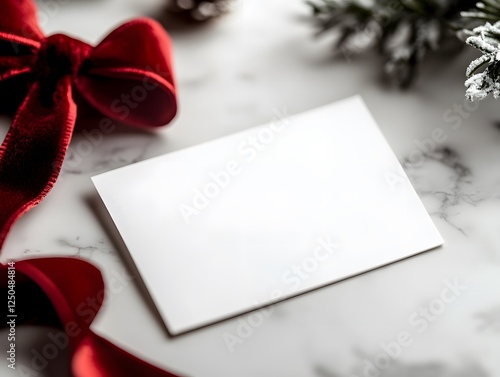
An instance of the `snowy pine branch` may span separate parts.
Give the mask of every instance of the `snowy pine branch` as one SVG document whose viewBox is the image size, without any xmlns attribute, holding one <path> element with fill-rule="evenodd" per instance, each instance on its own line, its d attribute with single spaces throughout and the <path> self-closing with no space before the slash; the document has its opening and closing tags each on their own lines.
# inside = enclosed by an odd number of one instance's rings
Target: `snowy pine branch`
<svg viewBox="0 0 500 377">
<path fill-rule="evenodd" d="M 442 50 L 451 45 L 460 46 L 451 23 L 460 18 L 460 12 L 470 9 L 474 4 L 474 0 L 373 0 L 369 1 L 355 0 L 307 0 L 312 10 L 313 16 L 320 33 L 331 31 L 338 36 L 334 48 L 343 53 L 347 58 L 373 47 L 386 58 L 385 70 L 402 88 L 411 85 L 421 62 L 430 51 Z"/>
<path fill-rule="evenodd" d="M 466 71 L 467 79 L 465 83 L 467 88 L 466 93 L 466 97 L 470 100 L 480 100 L 485 98 L 491 93 L 495 99 L 500 97 L 500 21 L 493 24 L 487 23 L 472 30 L 472 35 L 467 38 L 466 43 L 471 46 L 481 51 L 483 55 L 471 62 Z M 487 65 L 483 72 L 477 73 L 478 69 L 485 65 Z"/>
<path fill-rule="evenodd" d="M 491 93 L 495 99 L 500 97 L 500 0 L 484 0 L 475 4 L 475 9 L 460 13 L 464 19 L 485 23 L 470 30 L 463 30 L 467 36 L 466 43 L 471 46 L 481 51 L 482 55 L 470 63 L 466 71 L 466 76 L 469 78 L 465 81 L 466 91 L 466 96 L 470 101 L 484 99 Z M 482 67 L 485 67 L 483 71 L 479 72 Z"/>
</svg>

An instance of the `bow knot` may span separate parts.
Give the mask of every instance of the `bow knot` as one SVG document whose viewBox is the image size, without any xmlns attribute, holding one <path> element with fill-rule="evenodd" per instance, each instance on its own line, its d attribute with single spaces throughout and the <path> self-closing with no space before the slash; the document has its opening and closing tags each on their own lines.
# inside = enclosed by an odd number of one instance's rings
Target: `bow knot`
<svg viewBox="0 0 500 377">
<path fill-rule="evenodd" d="M 91 47 L 87 44 L 81 41 L 62 34 L 56 34 L 48 37 L 43 41 L 36 55 L 35 65 L 32 72 L 36 80 L 40 81 L 40 101 L 45 105 L 49 107 L 52 103 L 53 96 L 58 82 L 63 76 L 70 75 L 73 79 L 77 75 L 83 63 L 91 51 Z"/>
</svg>

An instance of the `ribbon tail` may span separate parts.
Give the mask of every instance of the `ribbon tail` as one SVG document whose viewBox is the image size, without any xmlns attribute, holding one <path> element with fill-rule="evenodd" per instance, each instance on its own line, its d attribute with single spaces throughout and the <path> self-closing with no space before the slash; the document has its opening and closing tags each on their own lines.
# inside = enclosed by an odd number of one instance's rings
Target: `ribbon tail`
<svg viewBox="0 0 500 377">
<path fill-rule="evenodd" d="M 151 377 L 173 377 L 177 376 L 152 365 L 119 348 L 93 332 L 90 327 L 102 304 L 106 292 L 101 273 L 97 268 L 85 261 L 74 258 L 40 258 L 15 262 L 16 278 L 16 291 L 23 292 L 22 296 L 18 296 L 16 300 L 22 302 L 27 301 L 34 295 L 44 294 L 47 298 L 44 305 L 39 305 L 36 309 L 38 316 L 47 317 L 47 313 L 55 313 L 59 320 L 57 324 L 61 327 L 64 335 L 60 335 L 61 343 L 70 348 L 72 355 L 72 376 L 77 377 L 113 377 L 117 376 L 128 377 L 146 376 Z M 0 288 L 6 289 L 8 285 L 7 272 L 7 266 L 0 264 Z M 16 312 L 18 318 L 29 317 L 22 313 Z"/>
<path fill-rule="evenodd" d="M 59 174 L 66 151 L 70 141 L 76 118 L 76 106 L 72 98 L 71 83 L 69 76 L 59 80 L 50 105 L 41 102 L 40 86 L 38 82 L 32 86 L 25 100 L 17 112 L 12 125 L 3 143 L 0 147 L 0 250 L 9 230 L 17 218 L 40 202 L 52 188 Z"/>
<path fill-rule="evenodd" d="M 72 364 L 74 377 L 113 377 L 117 376 L 130 377 L 142 376 L 153 377 L 176 377 L 178 376 L 158 368 L 127 352 L 92 332 L 80 345 L 74 355 Z"/>
</svg>

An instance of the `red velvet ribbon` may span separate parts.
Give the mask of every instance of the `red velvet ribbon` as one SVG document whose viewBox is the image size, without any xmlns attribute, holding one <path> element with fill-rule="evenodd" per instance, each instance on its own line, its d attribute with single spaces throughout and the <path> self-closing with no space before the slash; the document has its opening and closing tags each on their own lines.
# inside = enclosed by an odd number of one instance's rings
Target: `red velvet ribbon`
<svg viewBox="0 0 500 377">
<path fill-rule="evenodd" d="M 20 105 L 0 150 L 0 250 L 11 227 L 17 218 L 40 202 L 52 188 L 59 174 L 64 157 L 70 141 L 77 115 L 77 107 L 86 103 L 111 120 L 143 127 L 157 127 L 169 123 L 176 114 L 176 95 L 171 63 L 171 47 L 169 37 L 159 24 L 149 19 L 137 19 L 120 26 L 95 47 L 66 35 L 58 34 L 46 37 L 38 27 L 35 4 L 30 0 L 1 0 L 0 13 L 0 109 Z M 89 297 L 96 297 L 102 303 L 104 286 L 100 272 L 86 261 L 70 258 L 42 258 L 16 262 L 16 287 L 18 303 L 44 296 L 49 304 L 31 308 L 38 319 L 54 309 L 60 321 L 59 325 L 68 333 L 68 344 L 72 352 L 72 373 L 78 377 L 143 376 L 174 376 L 135 357 L 90 331 L 90 324 L 97 312 L 85 320 L 78 315 L 77 308 Z M 7 265 L 0 264 L 0 286 L 7 288 Z M 132 102 L 126 100 L 133 92 L 143 100 Z M 124 100 L 125 107 L 112 104 Z"/>
</svg>

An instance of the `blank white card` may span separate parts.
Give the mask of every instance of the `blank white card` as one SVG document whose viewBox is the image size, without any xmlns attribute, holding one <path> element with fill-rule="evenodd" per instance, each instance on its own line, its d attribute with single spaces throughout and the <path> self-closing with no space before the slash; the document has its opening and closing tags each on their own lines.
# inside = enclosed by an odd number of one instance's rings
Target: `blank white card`
<svg viewBox="0 0 500 377">
<path fill-rule="evenodd" d="M 402 259 L 441 245 L 443 241 L 396 158 L 360 97 L 355 97 L 287 118 L 277 116 L 271 123 L 93 177 L 94 184 L 118 229 L 153 299 L 171 334 L 179 334 L 337 281 Z"/>
</svg>

